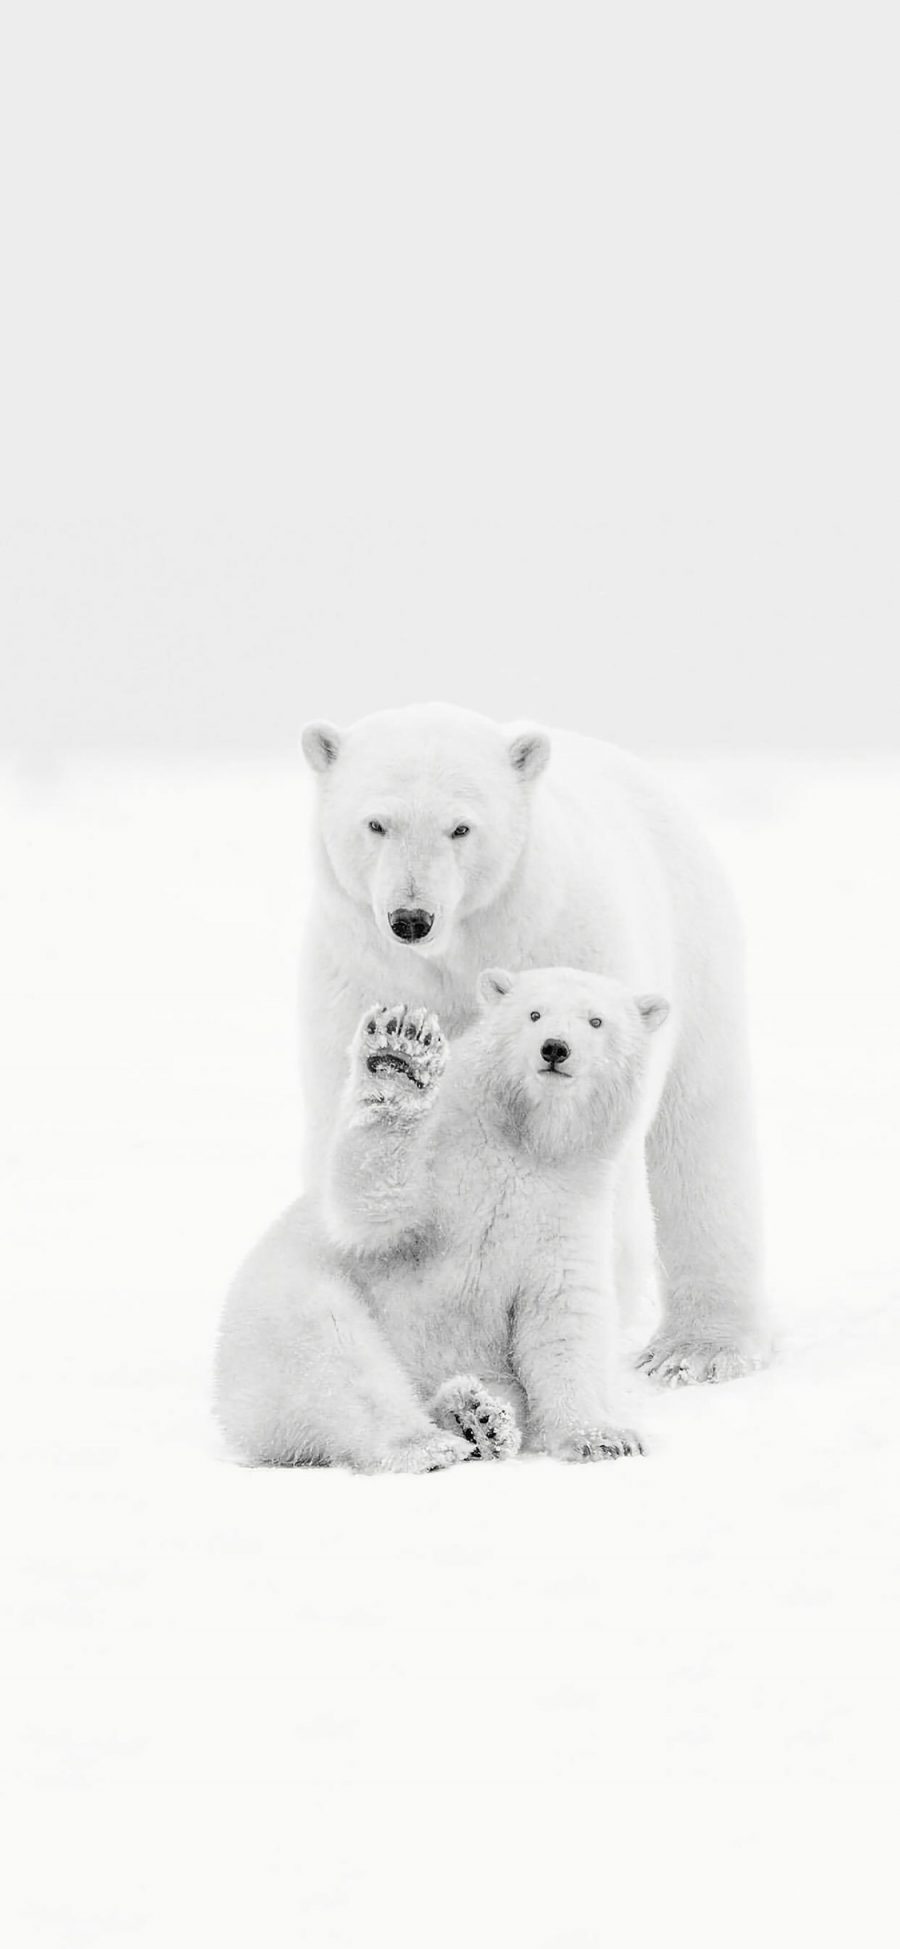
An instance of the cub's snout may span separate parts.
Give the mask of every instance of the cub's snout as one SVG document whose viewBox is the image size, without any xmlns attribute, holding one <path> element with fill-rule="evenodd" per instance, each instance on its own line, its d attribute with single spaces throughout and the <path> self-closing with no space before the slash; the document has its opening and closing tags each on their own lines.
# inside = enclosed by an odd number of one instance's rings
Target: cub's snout
<svg viewBox="0 0 900 1949">
<path fill-rule="evenodd" d="M 570 1057 L 570 1045 L 562 1039 L 556 1038 L 546 1038 L 541 1047 L 541 1056 L 550 1069 L 555 1069 Z"/>
</svg>

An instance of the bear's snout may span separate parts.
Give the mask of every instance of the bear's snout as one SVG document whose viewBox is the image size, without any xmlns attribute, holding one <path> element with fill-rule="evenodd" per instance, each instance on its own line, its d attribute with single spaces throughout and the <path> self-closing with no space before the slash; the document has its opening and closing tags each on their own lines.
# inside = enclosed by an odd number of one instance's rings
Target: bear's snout
<svg viewBox="0 0 900 1949">
<path fill-rule="evenodd" d="M 563 1040 L 555 1038 L 547 1038 L 541 1046 L 541 1056 L 550 1068 L 554 1068 L 560 1063 L 564 1062 L 570 1056 L 570 1046 Z"/>
<path fill-rule="evenodd" d="M 409 943 L 425 938 L 431 930 L 435 916 L 421 908 L 411 909 L 400 908 L 390 912 L 388 917 L 390 926 L 394 934 L 398 939 Z"/>
</svg>

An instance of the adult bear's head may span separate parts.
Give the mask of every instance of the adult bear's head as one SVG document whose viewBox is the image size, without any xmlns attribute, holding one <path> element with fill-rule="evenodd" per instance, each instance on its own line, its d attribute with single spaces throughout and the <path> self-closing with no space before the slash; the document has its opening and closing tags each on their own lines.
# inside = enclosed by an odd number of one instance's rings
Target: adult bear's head
<svg viewBox="0 0 900 1949">
<path fill-rule="evenodd" d="M 439 956 L 448 949 L 456 922 L 494 901 L 514 871 L 527 837 L 533 784 L 550 758 L 548 734 L 534 727 L 503 728 L 475 713 L 439 704 L 378 712 L 341 731 L 326 723 L 307 724 L 302 735 L 302 750 L 318 778 L 320 829 L 326 855 L 339 886 L 358 904 L 368 906 L 384 939 L 404 943 L 422 954 Z"/>
</svg>

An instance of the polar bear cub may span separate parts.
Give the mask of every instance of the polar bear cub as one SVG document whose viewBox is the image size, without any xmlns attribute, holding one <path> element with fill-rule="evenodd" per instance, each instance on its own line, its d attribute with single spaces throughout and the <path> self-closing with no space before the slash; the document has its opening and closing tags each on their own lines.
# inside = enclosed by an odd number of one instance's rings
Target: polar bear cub
<svg viewBox="0 0 900 1949">
<path fill-rule="evenodd" d="M 618 1361 L 614 1242 L 619 1164 L 635 1131 L 644 1129 L 651 1036 L 669 1012 L 661 996 L 637 996 L 611 978 L 556 967 L 517 974 L 492 969 L 479 979 L 481 1013 L 472 1029 L 449 1049 L 435 1015 L 422 1008 L 373 1006 L 359 1023 L 319 1201 L 301 1201 L 271 1236 L 282 1276 L 239 1281 L 227 1308 L 220 1341 L 218 1407 L 227 1434 L 252 1460 L 344 1462 L 362 1468 L 437 1469 L 471 1457 L 502 1459 L 526 1443 L 566 1460 L 591 1460 L 642 1452 L 638 1436 L 618 1423 L 614 1403 Z M 291 1238 L 297 1239 L 296 1268 L 308 1267 L 310 1242 L 321 1273 L 299 1292 L 290 1280 Z M 249 1309 L 262 1284 L 268 1295 L 264 1316 L 255 1321 Z"/>
</svg>

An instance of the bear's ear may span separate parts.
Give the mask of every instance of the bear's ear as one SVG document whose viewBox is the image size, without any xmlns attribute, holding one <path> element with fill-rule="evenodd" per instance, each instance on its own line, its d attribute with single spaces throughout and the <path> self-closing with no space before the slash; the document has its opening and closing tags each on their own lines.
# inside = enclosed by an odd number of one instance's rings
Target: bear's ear
<svg viewBox="0 0 900 1949">
<path fill-rule="evenodd" d="M 476 985 L 478 995 L 483 1002 L 491 1004 L 510 992 L 513 984 L 513 976 L 505 970 L 494 968 L 481 972 Z"/>
<path fill-rule="evenodd" d="M 327 721 L 308 723 L 301 733 L 301 749 L 311 769 L 320 773 L 326 772 L 337 760 L 341 746 L 342 733 Z"/>
<path fill-rule="evenodd" d="M 539 728 L 527 726 L 516 731 L 508 745 L 509 760 L 515 772 L 524 780 L 535 780 L 544 769 L 550 757 L 551 745 L 549 735 Z"/>
<path fill-rule="evenodd" d="M 645 994 L 636 997 L 637 1007 L 649 1032 L 655 1032 L 666 1020 L 670 1011 L 670 1003 L 659 994 Z"/>
</svg>

